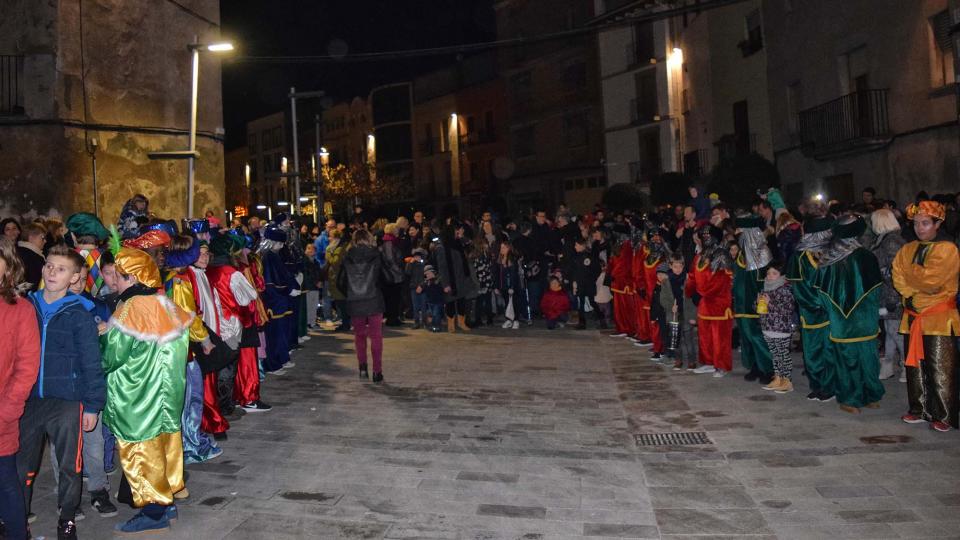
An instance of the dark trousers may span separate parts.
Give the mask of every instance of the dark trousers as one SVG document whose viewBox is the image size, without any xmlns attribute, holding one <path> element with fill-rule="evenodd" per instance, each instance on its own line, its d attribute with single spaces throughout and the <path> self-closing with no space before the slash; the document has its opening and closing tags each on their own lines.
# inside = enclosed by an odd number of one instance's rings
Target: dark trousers
<svg viewBox="0 0 960 540">
<path fill-rule="evenodd" d="M 538 277 L 528 280 L 526 286 L 528 297 L 528 302 L 531 318 L 536 318 L 540 316 L 540 304 L 545 288 L 546 280 Z"/>
<path fill-rule="evenodd" d="M 414 288 L 410 293 L 412 308 L 412 317 L 415 323 L 424 323 L 426 312 L 426 295 L 422 292 L 418 294 Z"/>
<path fill-rule="evenodd" d="M 466 306 L 467 302 L 466 299 L 460 298 L 454 301 L 445 303 L 445 310 L 447 318 L 452 318 L 459 315 L 465 316 L 467 311 Z"/>
<path fill-rule="evenodd" d="M 3 521 L 5 528 L 5 537 L 9 540 L 22 540 L 26 538 L 26 514 L 21 484 L 17 472 L 17 465 L 16 454 L 5 456 L 0 456 L 0 521 Z"/>
<path fill-rule="evenodd" d="M 348 331 L 351 327 L 351 319 L 348 312 L 346 304 L 346 299 L 342 300 L 335 300 L 334 303 L 336 307 L 337 312 L 341 319 L 341 323 L 343 327 Z"/>
<path fill-rule="evenodd" d="M 960 400 L 958 400 L 958 386 L 957 373 L 958 353 L 955 337 L 923 335 L 924 357 L 919 367 L 906 367 L 909 412 L 928 421 L 939 421 L 949 424 L 955 428 L 960 427 Z M 905 335 L 904 340 L 904 349 L 908 351 L 910 335 Z"/>
<path fill-rule="evenodd" d="M 80 427 L 82 407 L 79 402 L 48 398 L 27 400 L 20 422 L 20 447 L 17 457 L 17 471 L 23 490 L 25 511 L 29 513 L 33 487 L 40 466 L 46 436 L 53 445 L 59 466 L 58 497 L 58 504 L 61 509 L 60 519 L 73 521 L 76 509 L 81 500 L 82 481 L 80 473 L 82 440 Z"/>
<path fill-rule="evenodd" d="M 402 315 L 403 305 L 402 295 L 405 288 L 402 282 L 397 284 L 385 284 L 382 288 L 385 305 L 384 317 L 387 323 L 391 325 L 398 324 Z"/>
<path fill-rule="evenodd" d="M 492 324 L 494 312 L 493 306 L 491 300 L 491 292 L 480 293 L 475 300 L 474 321 L 478 324 L 482 324 L 485 320 L 487 324 Z"/>
<path fill-rule="evenodd" d="M 585 309 L 588 301 L 594 313 L 595 320 L 599 321 L 603 321 L 603 315 L 598 305 L 595 301 L 592 295 L 588 295 L 578 294 L 577 299 L 579 319 L 578 322 L 578 326 L 582 327 L 586 327 L 586 313 Z"/>
</svg>

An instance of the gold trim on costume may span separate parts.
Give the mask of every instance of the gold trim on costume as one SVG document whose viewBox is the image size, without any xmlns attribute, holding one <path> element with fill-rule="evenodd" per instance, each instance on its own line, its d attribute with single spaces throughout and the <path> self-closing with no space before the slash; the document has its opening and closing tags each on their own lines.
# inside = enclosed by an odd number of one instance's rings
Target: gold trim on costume
<svg viewBox="0 0 960 540">
<path fill-rule="evenodd" d="M 879 336 L 879 331 L 875 335 L 862 337 L 852 338 L 837 338 L 831 335 L 830 336 L 830 340 L 837 343 L 853 343 L 869 341 L 875 339 Z"/>
</svg>

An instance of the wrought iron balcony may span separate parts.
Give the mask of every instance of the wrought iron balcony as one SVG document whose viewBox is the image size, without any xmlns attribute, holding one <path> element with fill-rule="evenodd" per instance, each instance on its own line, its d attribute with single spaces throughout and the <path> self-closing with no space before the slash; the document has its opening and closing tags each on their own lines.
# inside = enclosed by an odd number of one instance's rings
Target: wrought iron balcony
<svg viewBox="0 0 960 540">
<path fill-rule="evenodd" d="M 835 154 L 841 154 L 875 148 L 887 144 L 890 138 L 889 117 L 887 102 L 888 89 L 878 89 L 854 92 L 799 113 L 799 123 L 801 143 L 805 154 L 820 158 Z"/>
</svg>

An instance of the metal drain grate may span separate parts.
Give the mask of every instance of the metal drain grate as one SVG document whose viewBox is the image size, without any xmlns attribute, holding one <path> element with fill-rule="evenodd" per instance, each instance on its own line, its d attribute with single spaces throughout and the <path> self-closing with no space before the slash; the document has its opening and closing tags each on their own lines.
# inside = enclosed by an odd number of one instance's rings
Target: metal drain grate
<svg viewBox="0 0 960 540">
<path fill-rule="evenodd" d="M 713 444 L 705 432 L 668 432 L 664 433 L 655 433 L 635 434 L 635 438 L 637 446 L 660 446 L 683 445 L 706 445 Z"/>
</svg>

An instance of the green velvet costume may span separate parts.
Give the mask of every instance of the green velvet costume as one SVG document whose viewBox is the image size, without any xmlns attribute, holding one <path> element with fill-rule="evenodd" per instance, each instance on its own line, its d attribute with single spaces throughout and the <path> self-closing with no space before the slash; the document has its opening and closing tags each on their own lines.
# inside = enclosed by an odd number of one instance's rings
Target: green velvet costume
<svg viewBox="0 0 960 540">
<path fill-rule="evenodd" d="M 759 293 L 763 291 L 763 283 L 771 256 L 760 231 L 763 223 L 760 218 L 737 218 L 736 226 L 745 231 L 741 233 L 740 242 L 741 250 L 733 266 L 733 284 L 732 291 L 734 316 L 739 330 L 741 363 L 748 371 L 761 373 L 766 376 L 773 376 L 773 359 L 763 335 L 755 305 Z M 747 237 L 748 233 L 753 233 L 753 237 Z"/>
<path fill-rule="evenodd" d="M 856 242 L 857 230 L 862 231 L 862 218 L 853 223 L 834 227 L 834 241 L 830 250 L 845 242 L 847 247 L 840 246 L 843 255 L 834 259 L 826 252 L 816 276 L 816 286 L 819 291 L 820 302 L 829 319 L 829 338 L 834 344 L 837 362 L 835 394 L 839 403 L 858 408 L 877 402 L 883 397 L 885 390 L 879 379 L 879 359 L 876 339 L 879 333 L 879 313 L 882 279 L 878 262 L 875 256 Z"/>
<path fill-rule="evenodd" d="M 818 267 L 813 250 L 802 250 L 803 243 L 807 242 L 814 246 L 820 247 L 829 242 L 829 230 L 833 219 L 813 219 L 804 224 L 804 238 L 794 254 L 787 263 L 786 278 L 791 282 L 793 295 L 797 303 L 800 317 L 804 365 L 811 391 L 826 397 L 835 395 L 836 377 L 836 354 L 833 343 L 830 339 L 829 317 L 822 305 L 816 283 Z M 821 233 L 822 241 L 815 240 L 817 233 Z"/>
</svg>

